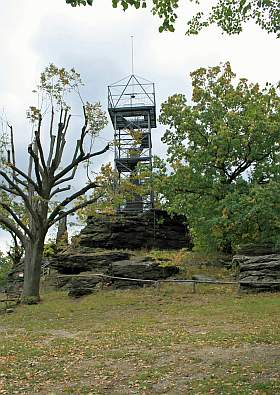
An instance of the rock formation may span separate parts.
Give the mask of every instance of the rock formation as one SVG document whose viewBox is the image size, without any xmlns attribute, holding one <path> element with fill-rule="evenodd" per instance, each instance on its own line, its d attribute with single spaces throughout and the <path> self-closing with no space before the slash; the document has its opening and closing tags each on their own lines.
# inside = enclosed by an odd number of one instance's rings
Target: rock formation
<svg viewBox="0 0 280 395">
<path fill-rule="evenodd" d="M 85 250 L 80 251 L 77 247 L 77 250 L 70 253 L 66 253 L 59 255 L 55 256 L 51 261 L 51 267 L 57 270 L 58 273 L 67 275 L 72 274 L 78 274 L 82 272 L 91 272 L 108 274 L 108 272 L 114 262 L 120 261 L 127 260 L 131 257 L 131 253 L 120 251 L 97 251 L 91 250 L 87 252 L 83 251 Z"/>
<path fill-rule="evenodd" d="M 188 230 L 183 218 L 178 216 L 171 217 L 166 211 L 160 210 L 151 210 L 146 212 L 136 214 L 130 213 L 124 213 L 116 215 L 97 217 L 89 217 L 86 226 L 81 232 L 79 236 L 79 245 L 92 248 L 119 249 L 127 249 L 131 250 L 156 248 L 157 249 L 173 249 L 190 248 L 192 243 Z"/>
<path fill-rule="evenodd" d="M 115 288 L 142 287 L 146 282 L 124 280 L 123 278 L 131 278 L 143 280 L 150 284 L 148 280 L 155 281 L 165 279 L 178 273 L 179 269 L 175 266 L 165 265 L 148 256 L 144 256 L 139 250 L 155 248 L 162 249 L 177 249 L 191 247 L 191 238 L 181 217 L 170 217 L 164 210 L 152 210 L 137 214 L 130 213 L 88 218 L 86 226 L 67 249 L 61 249 L 55 257 L 44 260 L 43 267 L 51 269 L 53 285 L 69 290 L 69 295 L 77 297 L 94 292 L 96 287 L 106 285 Z M 14 281 L 19 275 L 19 270 L 23 272 L 22 266 L 14 275 Z M 103 278 L 95 274 L 101 274 L 117 278 Z"/>
<path fill-rule="evenodd" d="M 237 267 L 239 271 L 240 291 L 243 292 L 265 292 L 280 291 L 280 251 L 271 245 L 247 245 L 241 247 L 238 252 L 238 254 L 233 257 L 233 265 Z"/>
<path fill-rule="evenodd" d="M 165 279 L 178 273 L 179 269 L 175 266 L 162 266 L 151 257 L 144 256 L 140 257 L 127 252 L 116 251 L 99 251 L 95 252 L 91 251 L 90 253 L 67 254 L 55 257 L 51 263 L 51 267 L 57 270 L 58 274 L 55 279 L 57 287 L 67 289 L 70 296 L 79 297 L 94 292 L 98 285 L 103 286 L 103 285 L 110 286 L 114 289 L 119 288 L 128 288 L 143 287 L 145 282 L 124 280 L 127 278 L 131 278 L 143 280 L 149 280 L 145 283 L 151 284 L 150 280 L 156 281 L 161 279 Z M 97 274 L 104 274 L 104 278 Z"/>
<path fill-rule="evenodd" d="M 68 289 L 70 296 L 78 297 L 93 292 L 98 286 L 106 284 L 114 288 L 126 288 L 143 286 L 145 281 L 129 281 L 124 278 L 144 280 L 149 284 L 149 280 L 155 281 L 167 278 L 178 273 L 179 269 L 174 266 L 161 265 L 152 258 L 135 251 L 146 249 L 156 248 L 163 249 L 179 249 L 191 246 L 191 239 L 182 218 L 177 216 L 172 218 L 164 210 L 151 210 L 146 212 L 136 214 L 130 213 L 88 218 L 87 225 L 74 240 L 70 248 L 52 259 L 50 266 L 58 272 L 56 282 L 58 286 Z M 101 274 L 112 277 L 98 277 L 97 274 Z"/>
</svg>

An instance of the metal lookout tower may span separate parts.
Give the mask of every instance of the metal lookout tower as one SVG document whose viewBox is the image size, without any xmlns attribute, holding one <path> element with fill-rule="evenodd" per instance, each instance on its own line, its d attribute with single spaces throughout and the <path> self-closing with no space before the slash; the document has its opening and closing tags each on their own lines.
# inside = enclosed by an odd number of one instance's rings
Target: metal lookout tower
<svg viewBox="0 0 280 395">
<path fill-rule="evenodd" d="M 146 180 L 136 179 L 138 163 L 142 167 L 152 169 L 152 146 L 151 131 L 156 125 L 155 84 L 135 75 L 133 68 L 133 57 L 132 59 L 132 75 L 108 87 L 108 109 L 114 130 L 115 156 L 115 169 L 118 173 L 119 184 L 123 178 L 130 178 L 131 182 L 136 185 L 140 185 Z M 133 212 L 139 212 L 153 208 L 153 193 L 151 189 L 145 196 L 136 194 L 120 208 L 120 211 Z"/>
</svg>

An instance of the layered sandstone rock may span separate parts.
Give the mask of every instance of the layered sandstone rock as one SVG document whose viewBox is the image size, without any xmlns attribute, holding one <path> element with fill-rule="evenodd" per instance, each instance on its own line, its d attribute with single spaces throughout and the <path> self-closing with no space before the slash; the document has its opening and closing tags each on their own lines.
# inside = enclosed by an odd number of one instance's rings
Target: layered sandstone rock
<svg viewBox="0 0 280 395">
<path fill-rule="evenodd" d="M 77 297 L 89 294 L 95 291 L 98 285 L 102 286 L 105 284 L 115 289 L 124 288 L 128 288 L 143 287 L 145 284 L 152 285 L 154 281 L 165 279 L 178 273 L 179 269 L 175 266 L 162 266 L 152 258 L 146 256 L 138 257 L 131 254 L 125 253 L 131 257 L 129 259 L 110 261 L 108 260 L 110 255 L 107 251 L 103 253 L 99 252 L 94 258 L 94 253 L 88 254 L 84 254 L 82 259 L 77 266 L 72 255 L 70 259 L 67 255 L 59 257 L 59 264 L 56 257 L 51 264 L 52 267 L 59 271 L 55 281 L 58 288 L 63 288 L 68 290 L 70 296 Z M 111 255 L 113 259 L 117 259 L 118 252 Z M 125 280 L 127 279 L 148 280 L 146 281 Z M 106 276 L 98 276 L 101 274 Z"/>
<path fill-rule="evenodd" d="M 255 246 L 252 245 L 246 246 L 239 249 L 238 254 L 233 257 L 233 265 L 237 267 L 239 271 L 240 291 L 243 292 L 267 292 L 280 291 L 280 251 L 271 245 L 259 245 Z"/>
<path fill-rule="evenodd" d="M 157 249 L 178 249 L 191 247 L 191 238 L 183 218 L 176 216 L 172 217 L 168 215 L 166 211 L 160 210 L 151 210 L 146 212 L 136 214 L 126 213 L 109 216 L 95 217 L 89 217 L 86 226 L 81 232 L 79 236 L 79 243 L 81 247 L 113 249 L 127 249 L 131 250 L 156 248 Z"/>
</svg>

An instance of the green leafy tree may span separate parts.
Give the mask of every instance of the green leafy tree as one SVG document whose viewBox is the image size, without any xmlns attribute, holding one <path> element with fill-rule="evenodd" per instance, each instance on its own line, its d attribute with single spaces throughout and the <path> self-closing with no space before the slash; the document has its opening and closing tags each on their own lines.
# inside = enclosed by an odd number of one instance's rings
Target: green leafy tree
<svg viewBox="0 0 280 395">
<path fill-rule="evenodd" d="M 111 163 L 106 164 L 101 166 L 101 170 L 94 180 L 99 187 L 91 193 L 91 198 L 94 199 L 94 204 L 86 206 L 77 212 L 78 219 L 83 223 L 85 222 L 88 216 L 110 215 L 114 215 L 119 207 L 125 204 L 126 201 L 134 200 L 135 196 L 144 196 L 150 193 L 151 187 L 150 179 L 151 173 L 149 169 L 142 167 L 140 163 L 135 171 L 129 176 L 131 177 L 119 179 L 118 171 L 114 170 Z M 84 196 L 80 196 L 75 203 L 80 204 L 85 200 Z"/>
<path fill-rule="evenodd" d="M 8 195 L 10 200 L 19 205 L 23 205 L 27 214 L 26 219 L 19 215 L 14 206 L 6 203 L 2 199 L 0 205 L 4 211 L 0 215 L 0 223 L 15 234 L 21 242 L 25 252 L 24 271 L 23 302 L 38 301 L 42 259 L 46 234 L 51 227 L 68 215 L 89 204 L 93 203 L 94 199 L 86 199 L 79 205 L 72 204 L 78 197 L 97 187 L 96 182 L 90 182 L 74 192 L 69 192 L 73 189 L 72 181 L 75 177 L 78 168 L 94 157 L 102 154 L 108 150 L 108 146 L 98 152 L 92 152 L 92 143 L 94 138 L 107 123 L 107 119 L 101 108 L 100 104 L 83 103 L 83 112 L 84 118 L 79 137 L 74 144 L 73 157 L 68 156 L 66 164 L 62 160 L 68 135 L 71 118 L 70 107 L 67 103 L 69 94 L 77 92 L 80 98 L 79 89 L 82 83 L 80 76 L 74 69 L 68 71 L 51 64 L 42 73 L 37 91 L 40 107 L 30 107 L 26 114 L 34 128 L 34 137 L 28 148 L 29 160 L 27 172 L 16 166 L 14 145 L 11 141 L 11 150 L 7 150 L 7 156 L 0 169 L 0 191 Z M 42 144 L 43 135 L 50 137 L 48 146 Z M 62 193 L 67 194 L 62 200 L 57 198 Z M 85 147 L 87 138 L 89 140 L 90 150 Z M 42 132 L 45 126 L 47 133 Z"/>
<path fill-rule="evenodd" d="M 275 240 L 279 237 L 279 225 L 280 137 L 280 112 L 279 83 L 275 86 L 267 83 L 265 87 L 250 83 L 244 78 L 237 81 L 229 63 L 224 65 L 207 69 L 201 68 L 191 74 L 193 88 L 192 103 L 188 104 L 185 96 L 181 94 L 173 95 L 162 106 L 160 121 L 168 127 L 163 138 L 168 147 L 167 165 L 172 169 L 158 177 L 158 186 L 163 193 L 167 206 L 172 211 L 188 216 L 196 244 L 209 245 L 228 250 L 242 241 Z"/>
<path fill-rule="evenodd" d="M 186 35 L 197 34 L 204 28 L 214 24 L 221 28 L 224 33 L 231 34 L 238 34 L 242 31 L 244 23 L 249 21 L 253 21 L 263 29 L 270 33 L 275 33 L 279 39 L 280 35 L 280 4 L 279 0 L 218 0 L 216 4 L 209 9 L 202 8 L 191 18 L 187 22 L 187 28 Z M 162 21 L 159 31 L 169 31 L 173 32 L 177 17 L 177 10 L 179 6 L 184 1 L 176 0 L 112 0 L 112 5 L 114 8 L 121 7 L 124 11 L 131 7 L 138 9 L 149 7 L 154 15 L 158 16 Z M 93 5 L 93 0 L 66 0 L 66 3 L 71 4 L 73 7 L 83 5 Z M 199 8 L 200 0 L 188 0 L 194 2 Z"/>
</svg>

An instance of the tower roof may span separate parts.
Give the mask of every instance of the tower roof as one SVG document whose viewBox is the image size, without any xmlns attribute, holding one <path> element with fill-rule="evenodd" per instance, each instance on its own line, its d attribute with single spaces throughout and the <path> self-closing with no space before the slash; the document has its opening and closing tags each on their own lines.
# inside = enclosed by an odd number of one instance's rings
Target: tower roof
<svg viewBox="0 0 280 395">
<path fill-rule="evenodd" d="M 132 107 L 155 107 L 155 92 L 154 83 L 151 82 L 141 77 L 140 77 L 133 74 L 113 84 L 108 87 L 108 108 L 112 109 Z"/>
</svg>

